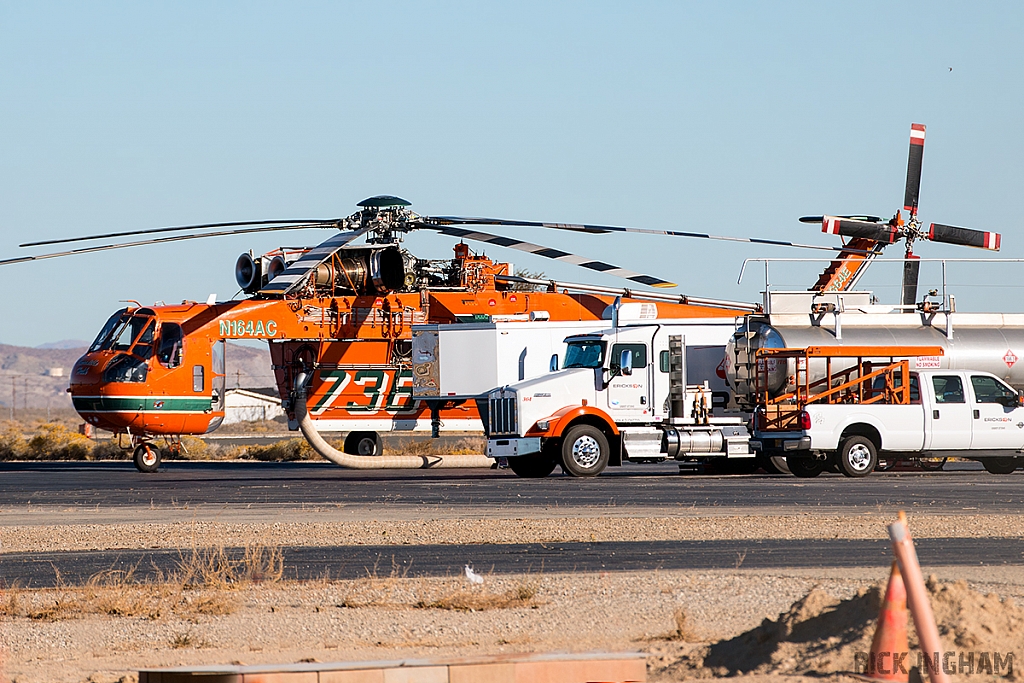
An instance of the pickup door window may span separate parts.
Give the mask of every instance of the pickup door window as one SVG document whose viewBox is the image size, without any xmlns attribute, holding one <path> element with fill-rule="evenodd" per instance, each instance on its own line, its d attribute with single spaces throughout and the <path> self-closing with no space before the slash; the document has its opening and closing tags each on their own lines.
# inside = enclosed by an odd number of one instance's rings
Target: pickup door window
<svg viewBox="0 0 1024 683">
<path fill-rule="evenodd" d="M 972 449 L 1018 449 L 1024 445 L 1024 409 L 1016 407 L 1018 393 L 994 377 L 986 375 L 971 375 L 970 380 L 974 401 L 972 406 L 973 426 Z"/>
<path fill-rule="evenodd" d="M 925 420 L 929 426 L 926 449 L 935 450 L 959 450 L 971 448 L 973 418 L 970 405 L 966 401 L 962 377 L 958 375 L 932 375 L 930 384 L 932 404 Z"/>
</svg>

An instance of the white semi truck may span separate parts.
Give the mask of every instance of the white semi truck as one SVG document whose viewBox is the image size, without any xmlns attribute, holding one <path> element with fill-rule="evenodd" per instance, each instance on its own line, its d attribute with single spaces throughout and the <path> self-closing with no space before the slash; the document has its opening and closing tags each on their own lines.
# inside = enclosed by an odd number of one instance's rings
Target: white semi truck
<svg viewBox="0 0 1024 683">
<path fill-rule="evenodd" d="M 566 352 L 560 366 L 539 377 L 491 390 L 483 418 L 488 438 L 487 455 L 493 458 L 504 458 L 515 473 L 525 477 L 545 477 L 559 465 L 569 476 L 595 476 L 608 467 L 628 461 L 703 461 L 711 459 L 743 460 L 753 465 L 755 455 L 748 447 L 747 414 L 732 411 L 722 365 L 726 343 L 735 331 L 735 321 L 727 318 L 620 323 L 615 315 L 610 328 L 566 337 Z"/>
</svg>

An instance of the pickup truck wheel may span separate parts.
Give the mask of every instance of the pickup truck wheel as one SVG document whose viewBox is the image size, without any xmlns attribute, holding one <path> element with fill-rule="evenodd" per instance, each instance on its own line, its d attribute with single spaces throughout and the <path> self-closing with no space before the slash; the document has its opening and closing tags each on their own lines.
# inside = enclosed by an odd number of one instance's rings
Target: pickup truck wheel
<svg viewBox="0 0 1024 683">
<path fill-rule="evenodd" d="M 874 470 L 878 463 L 877 451 L 871 440 L 863 436 L 851 436 L 843 441 L 837 454 L 836 459 L 838 468 L 842 474 L 849 477 L 858 478 L 866 476 Z"/>
<path fill-rule="evenodd" d="M 790 455 L 786 457 L 786 464 L 792 474 L 799 478 L 814 478 L 821 474 L 825 468 L 825 462 L 810 457 Z"/>
<path fill-rule="evenodd" d="M 603 471 L 609 462 L 610 450 L 607 438 L 598 428 L 588 425 L 578 425 L 569 429 L 563 438 L 561 452 L 561 462 L 563 471 L 570 476 L 579 477 L 593 477 Z"/>
<path fill-rule="evenodd" d="M 981 459 L 984 469 L 988 472 L 994 474 L 1011 474 L 1019 467 L 1024 466 L 1024 459 L 1011 457 L 997 457 L 995 458 L 985 458 Z"/>
<path fill-rule="evenodd" d="M 508 458 L 508 466 L 517 476 L 525 478 L 542 478 L 546 477 L 552 473 L 556 466 L 556 460 L 547 455 L 543 454 L 534 454 L 530 455 L 513 457 Z"/>
</svg>

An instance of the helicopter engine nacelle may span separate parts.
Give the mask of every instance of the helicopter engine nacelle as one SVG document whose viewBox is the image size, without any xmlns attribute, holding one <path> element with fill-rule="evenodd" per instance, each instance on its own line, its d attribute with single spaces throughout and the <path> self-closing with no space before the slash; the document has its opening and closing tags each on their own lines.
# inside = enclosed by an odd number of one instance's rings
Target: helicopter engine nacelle
<svg viewBox="0 0 1024 683">
<path fill-rule="evenodd" d="M 406 285 L 406 261 L 398 247 L 390 247 L 371 249 L 345 249 L 338 253 L 339 258 L 330 260 L 317 266 L 312 277 L 316 286 L 333 287 L 359 294 L 377 293 L 382 294 L 402 290 Z"/>
<path fill-rule="evenodd" d="M 254 257 L 250 251 L 240 255 L 236 261 L 235 268 L 235 277 L 238 285 L 246 294 L 252 294 L 260 290 L 266 281 L 264 275 L 266 258 L 262 257 Z"/>
<path fill-rule="evenodd" d="M 289 259 L 281 255 L 277 255 L 270 260 L 267 272 L 268 281 L 272 280 L 286 270 L 289 265 L 296 259 L 294 258 Z"/>
</svg>

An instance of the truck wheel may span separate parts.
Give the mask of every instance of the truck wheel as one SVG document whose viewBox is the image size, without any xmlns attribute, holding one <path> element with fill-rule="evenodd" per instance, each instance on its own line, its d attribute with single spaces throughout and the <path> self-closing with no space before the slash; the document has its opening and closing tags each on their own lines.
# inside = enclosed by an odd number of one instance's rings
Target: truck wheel
<svg viewBox="0 0 1024 683">
<path fill-rule="evenodd" d="M 589 425 L 577 425 L 569 429 L 563 438 L 561 452 L 561 463 L 563 471 L 570 476 L 579 477 L 594 477 L 604 470 L 609 461 L 610 449 L 607 439 L 601 430 Z"/>
<path fill-rule="evenodd" d="M 981 459 L 984 469 L 988 472 L 994 474 L 1011 474 L 1019 467 L 1024 464 L 1023 459 L 1011 457 L 997 457 L 995 458 L 985 458 Z"/>
<path fill-rule="evenodd" d="M 847 477 L 858 478 L 866 476 L 874 470 L 878 463 L 877 451 L 872 441 L 864 436 L 851 436 L 843 441 L 836 456 L 836 463 L 840 472 Z"/>
<path fill-rule="evenodd" d="M 133 454 L 133 460 L 136 467 L 140 472 L 147 473 L 152 473 L 157 471 L 161 463 L 160 450 L 151 444 L 143 443 L 136 447 Z"/>
<path fill-rule="evenodd" d="M 517 476 L 525 478 L 544 478 L 551 474 L 554 470 L 557 464 L 554 458 L 542 453 L 508 458 L 508 466 Z"/>
<path fill-rule="evenodd" d="M 358 431 L 347 434 L 343 447 L 344 453 L 351 455 L 372 456 L 381 455 L 383 452 L 383 446 L 381 437 L 377 432 Z"/>
<path fill-rule="evenodd" d="M 825 463 L 811 457 L 790 455 L 786 457 L 786 464 L 792 474 L 799 478 L 814 478 L 821 474 L 825 468 Z"/>
</svg>

